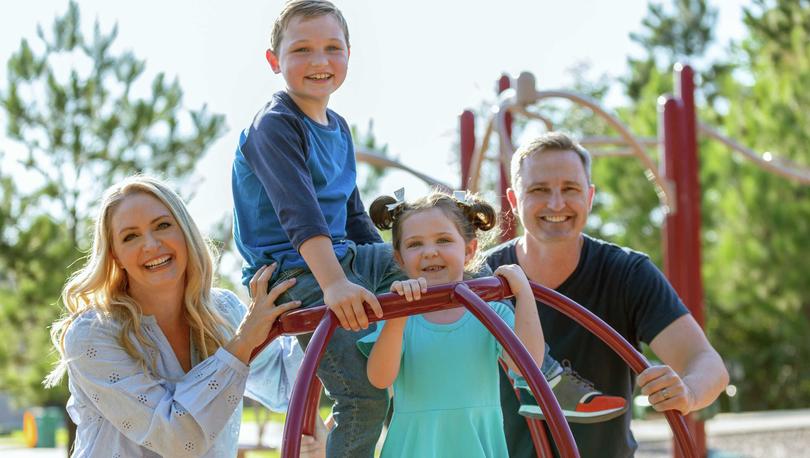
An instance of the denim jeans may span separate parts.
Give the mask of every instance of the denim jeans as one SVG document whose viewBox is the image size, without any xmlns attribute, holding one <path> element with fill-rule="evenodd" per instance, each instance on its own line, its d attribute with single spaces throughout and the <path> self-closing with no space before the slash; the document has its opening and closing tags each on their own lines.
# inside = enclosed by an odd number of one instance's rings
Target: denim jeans
<svg viewBox="0 0 810 458">
<path fill-rule="evenodd" d="M 328 436 L 326 452 L 327 457 L 373 457 L 376 444 L 379 438 L 388 407 L 388 390 L 374 388 L 368 380 L 366 373 L 367 360 L 356 347 L 356 340 L 376 330 L 376 324 L 370 324 L 367 329 L 355 332 L 338 326 L 328 345 L 316 373 L 323 384 L 327 394 L 334 402 L 333 411 L 335 426 Z M 350 242 L 349 250 L 340 263 L 349 281 L 360 285 L 377 295 L 388 292 L 393 281 L 407 278 L 394 260 L 391 244 L 382 243 L 357 246 Z M 308 269 L 296 268 L 282 271 L 272 280 L 272 285 L 292 277 L 297 278 L 296 284 L 279 298 L 278 304 L 293 300 L 302 300 L 302 308 L 323 304 L 323 293 L 313 275 Z M 306 347 L 311 337 L 310 335 L 298 336 L 302 346 Z"/>
</svg>

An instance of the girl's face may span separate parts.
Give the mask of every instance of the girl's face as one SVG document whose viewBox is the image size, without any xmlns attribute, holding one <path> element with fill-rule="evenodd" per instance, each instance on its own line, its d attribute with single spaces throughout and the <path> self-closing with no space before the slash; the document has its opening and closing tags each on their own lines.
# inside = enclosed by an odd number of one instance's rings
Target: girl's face
<svg viewBox="0 0 810 458">
<path fill-rule="evenodd" d="M 401 241 L 399 250 L 394 255 L 410 278 L 425 277 L 429 286 L 463 280 L 464 266 L 474 256 L 478 241 L 474 239 L 466 243 L 453 222 L 441 209 L 435 208 L 414 213 L 406 217 L 401 226 Z"/>
<path fill-rule="evenodd" d="M 124 198 L 111 215 L 112 239 L 112 249 L 115 260 L 126 272 L 130 290 L 147 291 L 157 288 L 183 287 L 188 256 L 184 234 L 169 209 L 158 199 L 148 193 L 136 193 Z"/>
</svg>

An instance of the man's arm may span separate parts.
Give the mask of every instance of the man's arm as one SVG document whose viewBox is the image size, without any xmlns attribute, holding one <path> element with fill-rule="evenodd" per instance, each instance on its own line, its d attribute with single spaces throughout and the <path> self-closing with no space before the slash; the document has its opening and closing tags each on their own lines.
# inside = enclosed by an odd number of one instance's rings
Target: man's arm
<svg viewBox="0 0 810 458">
<path fill-rule="evenodd" d="M 693 317 L 688 314 L 679 318 L 666 327 L 651 341 L 650 346 L 654 353 L 660 358 L 664 365 L 650 367 L 639 375 L 637 381 L 642 393 L 648 397 L 655 410 L 660 411 L 675 409 L 684 414 L 706 407 L 716 399 L 728 384 L 729 376 L 720 356 L 711 345 Z"/>
</svg>

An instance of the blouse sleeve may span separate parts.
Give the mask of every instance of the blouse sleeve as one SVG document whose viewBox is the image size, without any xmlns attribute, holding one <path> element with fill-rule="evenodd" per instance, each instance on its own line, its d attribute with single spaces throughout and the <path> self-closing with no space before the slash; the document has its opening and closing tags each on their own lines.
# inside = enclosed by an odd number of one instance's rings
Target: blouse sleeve
<svg viewBox="0 0 810 458">
<path fill-rule="evenodd" d="M 245 395 L 259 402 L 266 407 L 274 411 L 283 412 L 287 410 L 292 389 L 303 358 L 303 352 L 296 338 L 292 336 L 279 336 L 251 361 L 246 386 Z M 248 309 L 233 292 L 225 290 L 215 290 L 219 295 L 220 309 L 236 330 Z"/>
<path fill-rule="evenodd" d="M 379 338 L 381 331 L 384 327 L 385 321 L 378 321 L 376 327 L 376 329 L 370 333 L 358 339 L 356 344 L 359 351 L 367 358 L 369 357 L 372 349 L 374 345 Z M 404 348 L 404 338 L 403 340 L 403 350 Z"/>
<path fill-rule="evenodd" d="M 241 399 L 248 373 L 248 367 L 222 348 L 193 368 L 179 380 L 174 380 L 174 389 L 167 381 L 145 373 L 141 365 L 128 355 L 118 342 L 118 327 L 109 322 L 103 322 L 96 318 L 81 317 L 71 325 L 65 337 L 65 351 L 71 387 L 83 391 L 100 413 L 127 438 L 164 456 L 202 455 L 210 448 L 216 436 L 225 426 Z"/>
</svg>

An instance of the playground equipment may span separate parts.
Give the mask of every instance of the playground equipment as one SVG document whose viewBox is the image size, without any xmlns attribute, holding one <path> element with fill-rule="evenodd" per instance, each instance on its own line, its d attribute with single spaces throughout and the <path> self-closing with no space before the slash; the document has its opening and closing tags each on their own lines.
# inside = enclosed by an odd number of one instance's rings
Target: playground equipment
<svg viewBox="0 0 810 458">
<path fill-rule="evenodd" d="M 384 313 L 383 318 L 377 318 L 367 305 L 365 310 L 371 322 L 463 306 L 470 310 L 496 337 L 524 375 L 547 419 L 552 436 L 562 457 L 579 457 L 572 434 L 546 380 L 514 333 L 484 301 L 496 300 L 512 296 L 508 284 L 501 278 L 488 277 L 473 280 L 430 287 L 419 301 L 407 302 L 404 298 L 392 293 L 379 296 L 379 301 Z M 309 344 L 293 390 L 284 430 L 283 457 L 291 458 L 299 455 L 301 433 L 312 434 L 321 386 L 315 376 L 317 365 L 337 324 L 336 316 L 324 306 L 288 312 L 277 320 L 264 343 L 253 351 L 251 359 L 277 336 L 301 334 L 315 331 Z M 535 298 L 555 308 L 592 332 L 624 359 L 634 372 L 638 373 L 649 367 L 648 361 L 614 330 L 582 306 L 550 289 L 531 283 Z M 684 457 L 698 457 L 697 450 L 692 442 L 683 418 L 677 411 L 667 411 L 666 417 L 674 432 L 678 449 Z M 538 456 L 553 456 L 548 442 L 537 443 Z"/>
<path fill-rule="evenodd" d="M 512 80 L 503 74 L 497 86 L 501 95 L 488 120 L 480 144 L 476 149 L 475 115 L 467 110 L 460 117 L 461 186 L 475 192 L 479 186 L 480 171 L 493 134 L 498 133 L 499 190 L 504 238 L 512 238 L 516 234 L 505 195 L 509 182 L 509 164 L 515 149 L 512 139 L 512 116 L 523 116 L 543 123 L 548 130 L 554 129 L 552 121 L 530 106 L 549 99 L 565 99 L 589 109 L 617 132 L 619 137 L 588 137 L 580 140 L 596 157 L 609 155 L 630 156 L 640 160 L 666 214 L 664 233 L 664 271 L 678 294 L 702 327 L 704 322 L 700 246 L 700 190 L 698 178 L 698 132 L 719 141 L 757 166 L 802 184 L 810 184 L 810 170 L 803 169 L 768 152 L 759 155 L 706 125 L 697 122 L 694 103 L 693 71 L 689 66 L 678 64 L 674 68 L 675 94 L 659 97 L 659 138 L 638 138 L 617 118 L 591 99 L 568 91 L 536 91 L 534 77 L 528 73 L 520 74 L 512 90 Z M 562 456 L 578 456 L 569 430 L 547 385 L 532 363 L 525 360 L 525 350 L 499 318 L 487 316 L 473 292 L 488 301 L 510 295 L 507 285 L 490 278 L 431 288 L 420 302 L 406 304 L 396 295 L 381 296 L 385 319 L 458 306 L 466 306 L 494 333 L 521 368 L 526 368 L 527 379 L 549 421 L 549 428 Z M 316 365 L 336 324 L 335 316 L 321 307 L 290 312 L 281 318 L 259 350 L 277 335 L 305 333 L 317 328 L 294 391 L 285 432 L 284 457 L 296 456 L 300 447 L 300 435 L 303 430 L 311 434 L 320 384 L 313 378 Z M 627 342 L 584 308 L 551 290 L 531 284 L 537 299 L 567 315 L 594 333 L 622 357 L 637 374 L 649 365 Z M 702 422 L 687 419 L 693 442 L 681 416 L 671 410 L 665 414 L 675 434 L 675 451 L 682 456 L 706 456 L 706 442 Z M 377 166 L 398 168 L 415 175 L 430 185 L 449 190 L 450 186 L 389 159 L 358 150 L 358 160 Z M 538 456 L 552 456 L 541 422 L 528 419 Z M 646 148 L 658 146 L 661 152 L 660 167 L 647 155 Z M 378 320 L 367 310 L 371 322 Z"/>
</svg>

